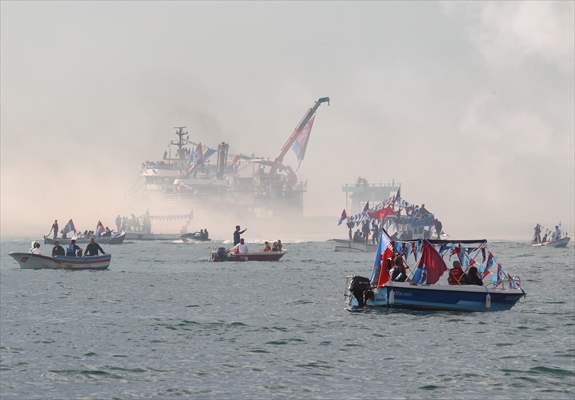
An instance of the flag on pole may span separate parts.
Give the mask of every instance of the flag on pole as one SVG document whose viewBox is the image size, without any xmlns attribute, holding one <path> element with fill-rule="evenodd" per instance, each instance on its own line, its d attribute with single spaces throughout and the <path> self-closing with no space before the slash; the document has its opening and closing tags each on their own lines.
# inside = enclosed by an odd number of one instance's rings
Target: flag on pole
<svg viewBox="0 0 575 400">
<path fill-rule="evenodd" d="M 369 210 L 369 201 L 367 201 L 364 207 L 363 212 L 363 213 L 367 213 Z"/>
<path fill-rule="evenodd" d="M 291 147 L 292 150 L 295 154 L 298 161 L 298 169 L 304 159 L 312 127 L 315 119 L 315 115 L 298 131 L 294 132 L 295 136 L 295 139 Z"/>
<path fill-rule="evenodd" d="M 423 244 L 423 250 L 418 267 L 415 272 L 412 281 L 419 284 L 435 284 L 447 269 L 446 265 L 442 258 L 431 244 L 426 240 Z"/>
<path fill-rule="evenodd" d="M 76 232 L 76 229 L 72 219 L 70 219 L 64 227 L 62 231 L 63 234 L 65 235 L 70 232 Z"/>
<path fill-rule="evenodd" d="M 347 216 L 346 211 L 344 208 L 343 210 L 338 223 L 338 226 L 341 225 L 342 222 L 346 219 L 347 219 Z"/>
<path fill-rule="evenodd" d="M 372 286 L 378 287 L 382 287 L 389 279 L 389 273 L 385 267 L 385 259 L 393 257 L 393 249 L 392 242 L 389 236 L 386 231 L 383 229 L 380 237 L 372 271 L 370 280 Z"/>
<path fill-rule="evenodd" d="M 106 230 L 101 221 L 98 221 L 95 232 L 96 236 L 99 237 L 104 234 Z"/>
</svg>

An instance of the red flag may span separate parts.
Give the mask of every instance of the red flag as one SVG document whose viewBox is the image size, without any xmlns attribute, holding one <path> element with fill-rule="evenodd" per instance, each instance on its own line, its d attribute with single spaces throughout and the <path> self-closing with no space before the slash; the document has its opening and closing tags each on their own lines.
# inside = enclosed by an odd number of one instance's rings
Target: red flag
<svg viewBox="0 0 575 400">
<path fill-rule="evenodd" d="M 418 267 L 426 270 L 427 274 L 426 284 L 433 284 L 437 282 L 441 276 L 447 269 L 444 261 L 434 248 L 428 241 L 424 241 L 423 250 Z"/>
<path fill-rule="evenodd" d="M 369 215 L 372 219 L 376 219 L 383 220 L 386 216 L 390 215 L 394 215 L 394 212 L 392 208 L 388 207 L 369 213 Z"/>
</svg>

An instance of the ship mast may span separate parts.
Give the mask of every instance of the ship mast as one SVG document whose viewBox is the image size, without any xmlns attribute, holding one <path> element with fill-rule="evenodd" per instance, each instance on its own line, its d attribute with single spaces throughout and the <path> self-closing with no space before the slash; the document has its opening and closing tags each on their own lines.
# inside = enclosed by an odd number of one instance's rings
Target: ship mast
<svg viewBox="0 0 575 400">
<path fill-rule="evenodd" d="M 186 154 L 186 145 L 189 145 L 188 132 L 184 130 L 185 126 L 181 127 L 175 127 L 176 130 L 175 134 L 179 137 L 177 141 L 171 140 L 170 144 L 177 147 L 177 157 L 179 168 L 183 171 L 185 170 L 189 160 Z"/>
</svg>

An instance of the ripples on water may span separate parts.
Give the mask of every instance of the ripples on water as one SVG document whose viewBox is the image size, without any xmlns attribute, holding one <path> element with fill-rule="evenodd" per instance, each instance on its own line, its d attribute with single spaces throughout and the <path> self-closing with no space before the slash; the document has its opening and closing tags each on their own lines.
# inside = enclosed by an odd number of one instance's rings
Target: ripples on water
<svg viewBox="0 0 575 400">
<path fill-rule="evenodd" d="M 332 243 L 301 243 L 288 245 L 288 253 L 280 263 L 206 263 L 209 245 L 177 245 L 138 242 L 107 248 L 114 254 L 111 270 L 102 272 L 20 271 L 7 252 L 28 249 L 29 241 L 3 242 L 1 260 L 0 389 L 1 399 L 49 399 L 244 398 L 248 399 L 295 398 L 489 399 L 574 399 L 575 393 L 575 266 L 573 249 L 532 248 L 524 243 L 499 242 L 493 246 L 499 261 L 513 273 L 521 274 L 528 297 L 508 312 L 471 314 L 439 312 L 371 311 L 350 313 L 344 309 L 343 299 L 345 276 L 356 273 L 368 276 L 373 255 L 334 253 Z"/>
</svg>

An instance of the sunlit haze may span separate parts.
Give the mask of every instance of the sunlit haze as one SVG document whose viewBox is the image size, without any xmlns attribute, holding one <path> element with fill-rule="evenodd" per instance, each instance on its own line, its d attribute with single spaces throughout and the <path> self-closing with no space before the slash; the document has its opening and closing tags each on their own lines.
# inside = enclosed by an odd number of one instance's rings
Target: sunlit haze
<svg viewBox="0 0 575 400">
<path fill-rule="evenodd" d="M 205 211 L 193 204 L 143 196 L 139 175 L 142 161 L 160 159 L 177 126 L 186 126 L 193 140 L 213 145 L 226 140 L 233 152 L 274 158 L 300 119 L 319 97 L 329 96 L 332 104 L 319 107 L 307 151 L 297 175 L 308 182 L 303 213 L 315 222 L 309 224 L 317 240 L 346 235 L 345 228 L 335 225 L 346 201 L 342 186 L 362 176 L 375 183 L 399 181 L 404 198 L 416 204 L 423 203 L 440 218 L 451 237 L 530 240 L 535 223 L 551 226 L 561 222 L 564 230 L 573 234 L 575 194 L 575 21 L 574 2 L 213 2 L 1 2 L 1 236 L 39 236 L 48 232 L 52 221 L 73 218 L 80 229 L 93 229 L 98 219 L 111 226 L 117 213 L 179 214 L 193 209 L 197 223 L 229 236 L 235 224 L 249 225 L 257 222 L 228 220 L 215 210 Z M 267 221 L 276 233 L 283 222 Z M 287 161 L 298 166 L 292 154 Z M 289 229 L 297 238 L 297 226 Z"/>
</svg>

